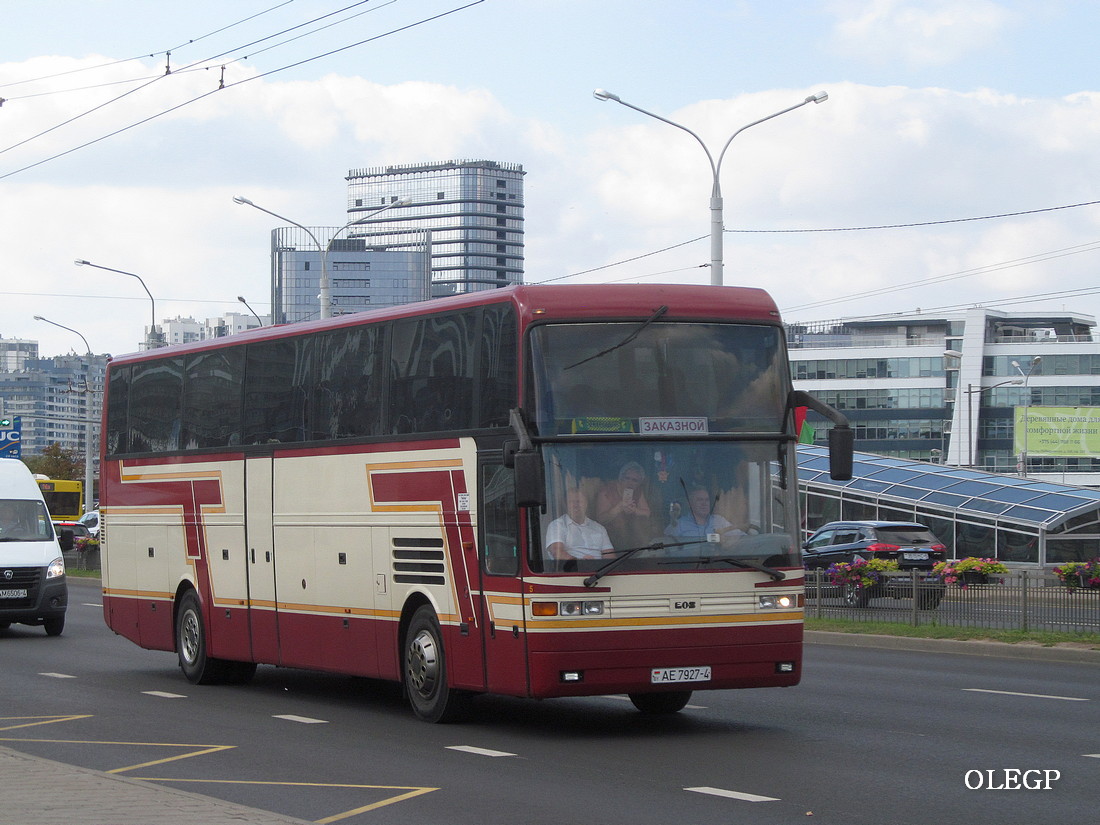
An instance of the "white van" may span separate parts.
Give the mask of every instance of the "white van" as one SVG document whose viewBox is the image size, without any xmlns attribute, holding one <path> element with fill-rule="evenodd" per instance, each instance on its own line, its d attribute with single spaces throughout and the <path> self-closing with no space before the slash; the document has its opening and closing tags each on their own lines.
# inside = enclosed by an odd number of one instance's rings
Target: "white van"
<svg viewBox="0 0 1100 825">
<path fill-rule="evenodd" d="M 44 626 L 47 635 L 58 636 L 63 632 L 67 603 L 67 585 L 61 544 L 52 524 L 40 490 L 30 471 L 20 460 L 0 457 L 0 631 L 15 623 Z M 71 534 L 62 537 L 71 543 Z"/>
</svg>

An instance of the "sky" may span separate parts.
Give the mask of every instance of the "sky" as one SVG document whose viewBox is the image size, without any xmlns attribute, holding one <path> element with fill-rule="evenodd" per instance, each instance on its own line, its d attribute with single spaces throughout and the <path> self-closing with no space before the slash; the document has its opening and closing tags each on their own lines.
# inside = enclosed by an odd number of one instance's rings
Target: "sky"
<svg viewBox="0 0 1100 825">
<path fill-rule="evenodd" d="M 347 175 L 352 168 L 486 158 L 522 165 L 525 171 L 525 280 L 529 283 L 709 283 L 711 168 L 704 147 L 716 158 L 734 133 L 719 170 L 724 206 L 724 284 L 765 287 L 791 322 L 982 306 L 1007 310 L 1100 314 L 1100 57 L 1095 50 L 1100 4 L 1086 0 L 386 0 L 4 0 L 0 41 L 0 336 L 38 340 L 43 357 L 86 350 L 116 354 L 135 350 L 151 318 L 210 317 L 244 310 L 237 295 L 262 315 L 270 311 L 270 232 L 282 222 L 232 200 L 237 194 L 306 226 L 342 226 L 347 220 Z M 701 138 L 613 101 L 594 99 L 596 87 L 694 132 Z M 829 99 L 756 123 L 823 90 Z M 142 277 L 156 307 L 135 278 L 73 263 L 77 258 Z"/>
</svg>

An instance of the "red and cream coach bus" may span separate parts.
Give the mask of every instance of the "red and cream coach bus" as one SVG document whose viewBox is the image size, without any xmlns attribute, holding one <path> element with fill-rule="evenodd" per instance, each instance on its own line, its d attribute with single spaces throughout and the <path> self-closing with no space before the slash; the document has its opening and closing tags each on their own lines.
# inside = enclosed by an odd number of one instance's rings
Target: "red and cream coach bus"
<svg viewBox="0 0 1100 825">
<path fill-rule="evenodd" d="M 455 718 L 473 693 L 552 697 L 626 693 L 643 713 L 678 712 L 694 690 L 795 685 L 800 679 L 803 595 L 795 474 L 793 407 L 809 405 L 834 419 L 836 475 L 852 460 L 844 418 L 791 387 L 783 333 L 773 301 L 763 291 L 725 286 L 516 286 L 117 357 L 109 364 L 101 488 L 104 612 L 109 627 L 145 648 L 176 652 L 185 677 L 196 683 L 247 681 L 259 663 L 401 681 L 416 715 L 431 722 Z"/>
</svg>

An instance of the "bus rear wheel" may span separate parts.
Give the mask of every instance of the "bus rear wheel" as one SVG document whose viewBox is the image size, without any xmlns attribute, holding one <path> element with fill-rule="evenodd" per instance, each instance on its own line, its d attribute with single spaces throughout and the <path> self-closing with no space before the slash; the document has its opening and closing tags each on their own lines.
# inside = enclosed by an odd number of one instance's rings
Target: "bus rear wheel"
<svg viewBox="0 0 1100 825">
<path fill-rule="evenodd" d="M 422 605 L 413 615 L 405 635 L 404 652 L 404 687 L 415 716 L 425 721 L 446 723 L 460 719 L 466 711 L 469 697 L 466 693 L 452 689 L 447 682 L 445 653 L 440 625 L 433 609 L 427 605 Z"/>
<path fill-rule="evenodd" d="M 651 693 L 629 693 L 630 700 L 641 713 L 649 715 L 657 715 L 677 713 L 687 705 L 692 695 L 692 691 L 672 691 L 674 692 Z"/>
</svg>

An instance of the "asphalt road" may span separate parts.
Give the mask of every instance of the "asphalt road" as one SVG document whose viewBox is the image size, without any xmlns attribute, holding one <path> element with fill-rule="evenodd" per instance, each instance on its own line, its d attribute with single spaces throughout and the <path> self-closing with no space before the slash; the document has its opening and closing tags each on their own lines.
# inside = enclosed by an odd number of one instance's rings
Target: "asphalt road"
<svg viewBox="0 0 1100 825">
<path fill-rule="evenodd" d="M 414 720 L 394 684 L 261 666 L 253 683 L 244 687 L 195 687 L 183 680 L 171 654 L 143 651 L 104 627 L 95 584 L 73 582 L 66 634 L 53 640 L 40 629 L 16 626 L 0 633 L 0 744 L 36 756 L 148 780 L 312 821 L 359 823 L 631 823 L 818 823 L 1020 825 L 1088 820 L 1095 815 L 1100 774 L 1100 665 L 809 644 L 803 683 L 794 689 L 697 693 L 692 705 L 674 717 L 643 718 L 624 697 L 539 702 L 492 697 L 479 699 L 473 721 L 460 725 L 430 725 Z"/>
</svg>

